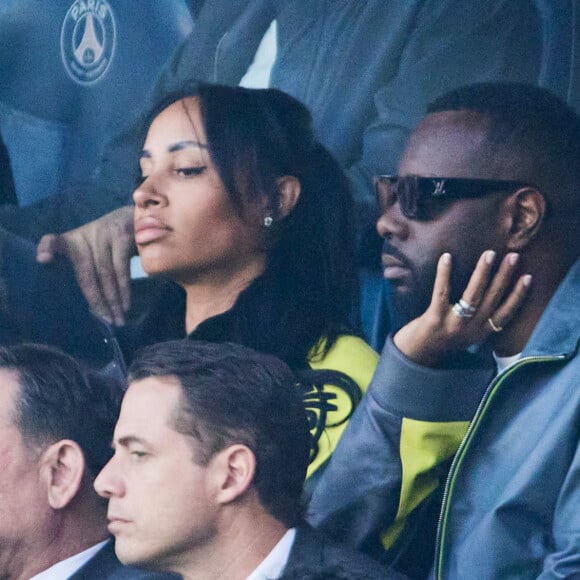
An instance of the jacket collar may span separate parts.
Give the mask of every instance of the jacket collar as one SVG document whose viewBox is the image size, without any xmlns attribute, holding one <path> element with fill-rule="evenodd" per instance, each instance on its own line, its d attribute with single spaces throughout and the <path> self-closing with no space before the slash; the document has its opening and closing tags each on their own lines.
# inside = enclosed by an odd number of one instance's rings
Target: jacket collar
<svg viewBox="0 0 580 580">
<path fill-rule="evenodd" d="M 572 356 L 578 349 L 580 341 L 580 257 L 570 270 L 556 291 L 539 321 L 523 352 L 523 356 Z"/>
</svg>

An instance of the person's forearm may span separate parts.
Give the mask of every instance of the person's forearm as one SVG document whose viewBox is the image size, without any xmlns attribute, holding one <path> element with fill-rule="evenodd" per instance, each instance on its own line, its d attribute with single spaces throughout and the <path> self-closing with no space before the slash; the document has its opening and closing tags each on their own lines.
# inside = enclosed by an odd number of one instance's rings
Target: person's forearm
<svg viewBox="0 0 580 580">
<path fill-rule="evenodd" d="M 23 238 L 36 242 L 44 235 L 48 233 L 62 233 L 94 220 L 111 211 L 131 203 L 130 194 L 125 197 L 116 195 L 108 191 L 97 189 L 88 184 L 58 195 L 43 199 L 36 203 L 25 207 L 5 206 L 0 206 L 0 226 L 9 231 Z"/>
</svg>

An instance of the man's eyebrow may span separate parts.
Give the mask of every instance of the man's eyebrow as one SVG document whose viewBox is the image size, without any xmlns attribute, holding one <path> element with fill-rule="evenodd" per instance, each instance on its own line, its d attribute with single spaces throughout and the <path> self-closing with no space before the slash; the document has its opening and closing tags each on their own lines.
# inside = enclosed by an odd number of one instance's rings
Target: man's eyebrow
<svg viewBox="0 0 580 580">
<path fill-rule="evenodd" d="M 114 439 L 112 443 L 112 447 L 115 448 L 117 444 L 122 447 L 126 447 L 134 443 L 146 446 L 148 445 L 148 442 L 144 439 L 137 436 L 131 435 L 121 437 L 115 441 Z"/>
</svg>

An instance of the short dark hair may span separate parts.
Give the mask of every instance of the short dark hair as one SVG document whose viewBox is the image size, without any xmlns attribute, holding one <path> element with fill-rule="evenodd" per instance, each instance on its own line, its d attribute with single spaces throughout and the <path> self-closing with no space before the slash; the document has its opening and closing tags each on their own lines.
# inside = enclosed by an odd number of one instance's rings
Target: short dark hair
<svg viewBox="0 0 580 580">
<path fill-rule="evenodd" d="M 13 420 L 20 432 L 25 444 L 31 447 L 44 447 L 63 439 L 73 439 L 82 449 L 89 472 L 94 478 L 112 456 L 111 443 L 115 424 L 117 419 L 122 392 L 121 387 L 112 382 L 87 373 L 74 358 L 53 347 L 30 343 L 0 347 L 0 368 L 17 373 L 20 390 L 16 400 Z"/>
<path fill-rule="evenodd" d="M 163 98 L 148 116 L 145 125 L 149 126 L 157 114 L 172 103 L 185 98 L 197 98 L 199 103 L 210 155 L 233 202 L 242 216 L 249 206 L 267 197 L 275 223 L 264 233 L 268 251 L 267 276 L 274 287 L 283 324 L 274 324 L 257 334 L 253 325 L 248 329 L 239 328 L 245 336 L 236 337 L 236 341 L 277 356 L 294 367 L 304 367 L 309 353 L 322 337 L 327 338 L 320 349 L 326 353 L 350 321 L 356 284 L 354 261 L 354 206 L 348 178 L 336 160 L 315 138 L 310 112 L 299 101 L 277 89 L 251 89 L 193 82 L 189 81 Z M 283 176 L 295 176 L 300 182 L 302 191 L 295 209 L 284 219 L 276 220 L 280 206 L 277 179 Z M 259 320 L 260 312 L 248 314 L 250 319 Z"/>
<path fill-rule="evenodd" d="M 193 460 L 206 465 L 212 456 L 229 445 L 240 443 L 249 447 L 256 457 L 256 472 L 253 482 L 261 502 L 271 515 L 288 526 L 295 526 L 302 517 L 302 490 L 308 464 L 311 440 L 306 415 L 296 377 L 285 363 L 276 358 L 233 343 L 211 343 L 186 339 L 155 344 L 145 348 L 137 354 L 129 369 L 129 383 L 150 377 L 175 376 L 182 386 L 182 408 L 176 411 L 174 428 L 179 432 L 195 438 L 200 443 L 201 451 Z"/>
<path fill-rule="evenodd" d="M 488 121 L 487 137 L 484 149 L 478 157 L 505 174 L 500 177 L 525 181 L 537 186 L 546 198 L 553 210 L 569 218 L 571 211 L 576 216 L 580 211 L 580 118 L 572 108 L 548 90 L 537 86 L 521 83 L 486 82 L 461 87 L 447 93 L 433 101 L 428 107 L 428 113 L 467 110 L 481 114 Z"/>
</svg>

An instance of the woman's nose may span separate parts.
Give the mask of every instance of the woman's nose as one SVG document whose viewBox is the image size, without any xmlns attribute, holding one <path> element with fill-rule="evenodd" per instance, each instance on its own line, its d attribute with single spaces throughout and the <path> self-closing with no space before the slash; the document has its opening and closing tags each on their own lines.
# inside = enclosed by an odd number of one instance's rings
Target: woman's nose
<svg viewBox="0 0 580 580">
<path fill-rule="evenodd" d="M 136 206 L 140 208 L 144 208 L 153 205 L 157 205 L 166 203 L 166 199 L 158 186 L 154 177 L 152 175 L 145 178 L 135 190 L 133 194 L 133 199 Z"/>
</svg>

